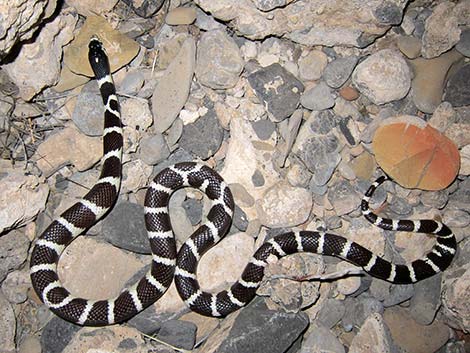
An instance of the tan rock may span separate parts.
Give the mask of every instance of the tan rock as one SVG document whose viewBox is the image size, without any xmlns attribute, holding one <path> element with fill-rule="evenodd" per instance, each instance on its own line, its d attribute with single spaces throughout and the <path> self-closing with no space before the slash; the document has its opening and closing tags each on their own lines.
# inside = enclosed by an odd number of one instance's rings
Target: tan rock
<svg viewBox="0 0 470 353">
<path fill-rule="evenodd" d="M 165 19 L 166 24 L 171 25 L 188 25 L 192 23 L 196 20 L 196 9 L 192 7 L 178 7 L 168 12 L 168 13 Z"/>
<path fill-rule="evenodd" d="M 404 55 L 410 59 L 414 59 L 418 57 L 420 55 L 421 51 L 421 41 L 419 38 L 412 36 L 400 36 L 397 41 L 397 45 L 399 49 Z"/>
<path fill-rule="evenodd" d="M 85 17 L 89 17 L 89 16 L 105 14 L 113 9 L 116 4 L 117 4 L 118 0 L 109 0 L 105 1 L 97 0 L 66 0 L 67 5 L 73 7 L 81 15 Z"/>
<path fill-rule="evenodd" d="M 446 273 L 445 278 L 445 290 L 443 295 L 444 313 L 450 325 L 455 328 L 467 332 L 470 330 L 470 303 L 468 299 L 470 296 L 470 264 L 464 264 L 466 265 L 454 269 L 451 273 Z"/>
<path fill-rule="evenodd" d="M 412 81 L 412 99 L 418 109 L 426 113 L 432 113 L 441 102 L 443 91 L 446 81 L 446 76 L 452 65 L 462 59 L 462 55 L 456 51 L 452 50 L 436 58 L 430 59 L 419 58 L 409 61 L 414 71 L 414 77 Z"/>
<path fill-rule="evenodd" d="M 88 137 L 78 131 L 77 129 L 68 127 L 51 136 L 45 141 L 40 144 L 33 157 L 39 168 L 46 177 L 49 176 L 62 167 L 68 164 L 72 164 L 80 171 L 86 170 L 100 160 L 102 154 L 102 150 L 100 138 Z"/>
<path fill-rule="evenodd" d="M 59 261 L 58 270 L 59 276 L 62 280 L 64 285 L 72 294 L 89 299 L 97 300 L 111 298 L 117 296 L 128 280 L 139 270 L 145 265 L 136 258 L 136 257 L 113 246 L 105 243 L 101 243 L 91 238 L 82 236 L 73 241 L 61 257 Z"/>
<path fill-rule="evenodd" d="M 369 180 L 372 176 L 375 169 L 376 165 L 373 155 L 366 151 L 364 151 L 358 156 L 350 162 L 352 168 L 356 176 L 364 180 Z"/>
<path fill-rule="evenodd" d="M 449 328 L 443 322 L 436 320 L 430 325 L 425 326 L 421 325 L 414 321 L 407 309 L 397 306 L 385 309 L 384 316 L 384 321 L 389 328 L 394 342 L 409 353 L 427 353 L 436 351 L 446 343 L 450 335 Z"/>
<path fill-rule="evenodd" d="M 349 353 L 391 353 L 397 351 L 393 349 L 394 346 L 389 329 L 385 324 L 381 314 L 375 313 L 368 316 L 357 334 L 353 339 L 349 348 Z"/>
<path fill-rule="evenodd" d="M 99 16 L 88 16 L 80 31 L 73 41 L 64 51 L 64 62 L 73 73 L 85 75 L 90 77 L 94 75 L 88 60 L 88 44 L 91 37 L 96 35 L 102 42 L 108 55 L 112 73 L 127 64 L 138 54 L 140 48 L 138 43 L 114 29 L 111 26 L 105 19 Z"/>
<path fill-rule="evenodd" d="M 342 97 L 348 101 L 352 101 L 357 99 L 359 96 L 359 92 L 353 87 L 349 86 L 345 86 L 340 89 L 339 92 L 341 96 Z"/>
</svg>

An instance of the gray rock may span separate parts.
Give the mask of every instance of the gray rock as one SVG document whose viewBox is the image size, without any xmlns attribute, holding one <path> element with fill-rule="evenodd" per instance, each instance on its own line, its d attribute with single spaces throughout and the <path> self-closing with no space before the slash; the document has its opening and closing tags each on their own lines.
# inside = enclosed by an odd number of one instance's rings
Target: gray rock
<svg viewBox="0 0 470 353">
<path fill-rule="evenodd" d="M 388 209 L 394 213 L 401 216 L 408 216 L 412 214 L 413 208 L 406 199 L 404 199 L 400 197 L 394 196 L 390 202 L 388 206 Z"/>
<path fill-rule="evenodd" d="M 349 213 L 359 207 L 361 200 L 362 196 L 356 192 L 356 188 L 352 185 L 350 181 L 346 180 L 340 180 L 340 181 L 331 186 L 328 193 L 328 199 L 333 206 L 335 211 L 337 215 L 344 215 Z"/>
<path fill-rule="evenodd" d="M 325 185 L 331 177 L 333 173 L 340 161 L 341 157 L 338 152 L 340 144 L 336 136 L 329 134 L 331 135 L 320 136 L 309 139 L 298 154 L 306 166 L 313 174 L 312 181 L 315 185 L 320 186 Z"/>
<path fill-rule="evenodd" d="M 202 219 L 202 213 L 203 207 L 200 201 L 192 198 L 190 198 L 185 200 L 182 204 L 182 205 L 186 212 L 186 214 L 192 225 L 196 225 L 200 223 Z"/>
<path fill-rule="evenodd" d="M 280 65 L 276 63 L 260 69 L 249 75 L 248 80 L 260 101 L 267 107 L 270 119 L 275 122 L 279 122 L 290 116 L 295 110 L 299 102 L 301 93 L 304 89 L 303 84 L 293 75 Z"/>
<path fill-rule="evenodd" d="M 300 353 L 320 352 L 343 353 L 345 352 L 345 348 L 340 341 L 332 331 L 325 327 L 317 324 L 312 324 L 309 329 L 305 336 Z"/>
<path fill-rule="evenodd" d="M 219 353 L 238 353 L 242 352 L 259 353 L 283 353 L 297 340 L 307 327 L 309 323 L 308 317 L 304 312 L 296 313 L 292 313 L 281 311 L 270 310 L 261 298 L 257 298 L 238 313 L 236 317 L 231 320 L 226 320 L 208 339 L 206 343 L 202 346 L 201 351 L 216 351 Z M 223 338 L 221 342 L 219 336 Z"/>
<path fill-rule="evenodd" d="M 135 71 L 132 71 L 127 74 L 121 83 L 119 87 L 119 92 L 121 92 L 130 95 L 137 95 L 142 87 L 143 87 L 145 81 L 145 77 L 143 72 L 139 70 Z"/>
<path fill-rule="evenodd" d="M 151 0 L 143 1 L 128 0 L 124 0 L 124 4 L 125 3 L 133 9 L 135 13 L 141 17 L 146 18 L 152 17 L 162 6 L 165 2 L 165 0 Z"/>
<path fill-rule="evenodd" d="M 377 313 L 382 314 L 384 310 L 382 303 L 378 300 L 365 293 L 356 298 L 349 297 L 345 300 L 345 304 L 346 310 L 344 315 L 342 319 L 342 326 L 348 331 L 354 327 L 360 327 L 364 322 L 369 315 L 373 313 Z"/>
<path fill-rule="evenodd" d="M 169 320 L 163 323 L 157 335 L 157 339 L 158 339 L 175 347 L 187 350 L 192 350 L 195 344 L 197 327 L 194 323 L 186 321 L 178 320 Z"/>
<path fill-rule="evenodd" d="M 177 163 L 190 161 L 193 160 L 193 156 L 187 151 L 181 148 L 178 148 L 165 160 L 155 166 L 153 172 L 154 170 L 154 175 L 158 174 L 160 172 L 164 169 L 172 165 Z"/>
<path fill-rule="evenodd" d="M 437 191 L 423 191 L 421 194 L 420 199 L 423 205 L 428 206 L 433 208 L 442 209 L 447 204 L 448 200 L 448 192 L 445 190 L 441 190 Z"/>
<path fill-rule="evenodd" d="M 170 155 L 170 151 L 163 134 L 156 132 L 151 135 L 144 137 L 140 142 L 139 154 L 139 158 L 144 162 L 149 165 L 155 165 L 164 160 Z"/>
<path fill-rule="evenodd" d="M 235 86 L 243 69 L 244 63 L 241 53 L 237 45 L 231 37 L 223 30 L 214 30 L 207 32 L 202 35 L 197 48 L 197 54 L 196 75 L 200 83 L 214 89 L 227 89 Z"/>
<path fill-rule="evenodd" d="M 309 119 L 308 118 L 309 127 L 311 131 L 317 134 L 326 135 L 332 131 L 333 129 L 337 127 L 339 123 L 339 119 L 336 117 L 335 113 L 331 110 L 325 110 L 318 113 L 319 114 L 312 113 Z"/>
<path fill-rule="evenodd" d="M 378 7 L 374 9 L 374 15 L 379 22 L 383 24 L 391 25 L 395 25 L 399 24 L 402 20 L 402 15 L 403 9 L 392 2 L 386 1 L 381 3 Z"/>
<path fill-rule="evenodd" d="M 146 254 L 150 254 L 151 252 L 144 221 L 144 210 L 143 206 L 124 201 L 117 204 L 106 218 L 102 221 L 103 234 L 106 241 L 120 248 L 139 253 Z"/>
<path fill-rule="evenodd" d="M 346 310 L 345 306 L 345 302 L 341 300 L 331 299 L 327 299 L 323 304 L 318 314 L 317 319 L 322 325 L 328 328 L 334 327 L 342 318 Z"/>
<path fill-rule="evenodd" d="M 253 122 L 252 121 L 252 126 L 255 131 L 257 136 L 262 140 L 267 140 L 269 139 L 276 128 L 275 124 L 270 120 L 258 120 Z"/>
<path fill-rule="evenodd" d="M 233 224 L 238 230 L 243 232 L 247 230 L 248 224 L 249 224 L 247 216 L 243 210 L 237 206 L 235 206 L 235 208 L 232 223 L 233 221 Z"/>
<path fill-rule="evenodd" d="M 30 245 L 30 241 L 23 233 L 16 230 L 13 230 L 0 237 L 0 283 L 4 280 L 8 273 L 19 268 L 26 260 L 28 255 L 28 250 Z"/>
<path fill-rule="evenodd" d="M 445 100 L 451 103 L 453 107 L 458 107 L 463 106 L 470 105 L 470 63 L 460 68 L 450 79 L 447 86 L 445 91 L 444 100 Z"/>
<path fill-rule="evenodd" d="M 253 0 L 254 3 L 257 8 L 262 11 L 269 11 L 279 7 L 282 7 L 292 1 L 286 0 Z"/>
<path fill-rule="evenodd" d="M 325 69 L 323 76 L 325 81 L 330 87 L 335 88 L 339 88 L 347 81 L 354 69 L 358 61 L 358 58 L 354 56 L 349 56 L 336 59 L 329 63 Z"/>
<path fill-rule="evenodd" d="M 2 319 L 0 323 L 0 339 L 1 347 L 0 351 L 5 352 L 11 352 L 15 351 L 15 341 L 16 325 L 16 321 L 15 314 L 13 308 L 5 297 L 0 290 L 0 314 Z"/>
<path fill-rule="evenodd" d="M 214 110 L 210 109 L 205 115 L 201 117 L 193 123 L 185 125 L 183 128 L 183 132 L 179 142 L 180 147 L 204 160 L 214 155 L 221 145 L 223 137 L 223 130 L 219 123 Z"/>
<path fill-rule="evenodd" d="M 311 110 L 319 111 L 331 108 L 335 105 L 335 100 L 330 89 L 324 82 L 321 82 L 314 87 L 305 91 L 300 98 L 300 102 L 302 105 L 304 107 Z"/>
<path fill-rule="evenodd" d="M 463 55 L 467 57 L 470 57 L 470 28 L 466 28 L 468 29 L 463 30 L 460 35 L 460 39 L 458 43 L 456 44 L 455 48 Z"/>
<path fill-rule="evenodd" d="M 410 302 L 410 314 L 415 320 L 417 322 L 423 325 L 428 325 L 433 322 L 437 312 L 441 305 L 441 288 L 442 274 L 438 274 L 415 284 L 415 292 Z"/>
<path fill-rule="evenodd" d="M 254 186 L 256 187 L 260 187 L 264 185 L 265 184 L 265 180 L 262 174 L 259 170 L 255 170 L 254 174 L 252 176 L 252 181 Z"/>
<path fill-rule="evenodd" d="M 81 132 L 89 136 L 101 136 L 103 132 L 103 115 L 104 109 L 103 102 L 95 82 L 90 82 L 84 86 L 81 92 L 78 96 L 72 116 L 72 119 Z"/>
<path fill-rule="evenodd" d="M 41 346 L 43 352 L 54 353 L 61 353 L 64 349 L 69 343 L 77 332 L 83 327 L 70 323 L 56 316 L 54 316 L 46 325 L 42 330 L 41 339 Z"/>
</svg>

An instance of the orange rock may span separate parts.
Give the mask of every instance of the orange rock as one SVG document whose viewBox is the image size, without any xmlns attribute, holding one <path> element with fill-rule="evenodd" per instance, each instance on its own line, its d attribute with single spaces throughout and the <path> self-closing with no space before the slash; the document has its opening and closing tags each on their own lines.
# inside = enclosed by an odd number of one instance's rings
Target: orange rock
<svg viewBox="0 0 470 353">
<path fill-rule="evenodd" d="M 386 173 L 402 186 L 410 188 L 418 188 L 426 190 L 439 190 L 448 186 L 457 176 L 460 166 L 460 157 L 458 149 L 451 140 L 419 118 L 412 116 L 402 116 L 397 118 L 387 119 L 385 123 L 378 128 L 373 139 L 373 148 L 377 162 Z"/>
<path fill-rule="evenodd" d="M 339 90 L 340 96 L 349 101 L 352 101 L 358 98 L 359 96 L 359 92 L 354 88 L 350 86 L 347 86 L 343 87 Z"/>
</svg>

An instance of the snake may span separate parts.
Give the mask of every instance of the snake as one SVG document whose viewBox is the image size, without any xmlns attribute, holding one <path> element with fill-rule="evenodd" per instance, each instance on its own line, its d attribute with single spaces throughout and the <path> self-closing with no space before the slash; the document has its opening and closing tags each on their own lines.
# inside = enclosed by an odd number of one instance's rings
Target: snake
<svg viewBox="0 0 470 353">
<path fill-rule="evenodd" d="M 449 227 L 441 222 L 433 220 L 397 220 L 380 217 L 370 209 L 369 202 L 375 190 L 389 178 L 383 175 L 370 186 L 361 202 L 360 208 L 364 217 L 376 226 L 386 230 L 428 233 L 436 236 L 436 242 L 432 249 L 421 258 L 405 264 L 394 264 L 375 254 L 366 248 L 342 236 L 321 231 L 293 230 L 273 237 L 262 244 L 251 257 L 238 280 L 227 289 L 217 293 L 209 293 L 202 290 L 197 279 L 197 265 L 204 253 L 222 239 L 230 228 L 235 208 L 233 196 L 228 186 L 217 172 L 201 162 L 181 162 L 168 167 L 158 173 L 148 187 L 144 203 L 145 222 L 153 260 L 149 269 L 135 284 L 124 289 L 113 299 L 91 300 L 75 296 L 64 287 L 57 273 L 58 261 L 65 248 L 78 236 L 83 233 L 109 212 L 118 198 L 122 172 L 123 130 L 118 99 L 111 73 L 107 54 L 100 39 L 93 35 L 88 44 L 88 58 L 99 88 L 104 107 L 103 152 L 100 177 L 87 194 L 54 220 L 35 241 L 30 260 L 30 275 L 33 288 L 43 303 L 57 315 L 66 320 L 80 325 L 101 326 L 123 322 L 133 317 L 159 299 L 169 287 L 174 278 L 178 293 L 189 308 L 199 314 L 215 317 L 224 317 L 249 303 L 255 296 L 271 256 L 279 259 L 290 254 L 305 252 L 339 257 L 359 267 L 371 276 L 396 284 L 409 284 L 417 282 L 443 271 L 451 264 L 457 249 L 456 239 Z M 168 206 L 173 191 L 184 187 L 198 188 L 207 196 L 210 202 L 210 208 L 204 222 L 183 244 L 178 251 L 172 229 Z"/>
</svg>

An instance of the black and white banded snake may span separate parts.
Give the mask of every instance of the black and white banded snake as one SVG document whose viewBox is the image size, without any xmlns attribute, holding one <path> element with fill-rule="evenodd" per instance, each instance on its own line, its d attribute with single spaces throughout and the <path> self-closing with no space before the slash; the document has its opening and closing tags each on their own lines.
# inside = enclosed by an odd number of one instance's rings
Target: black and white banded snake
<svg viewBox="0 0 470 353">
<path fill-rule="evenodd" d="M 387 179 L 381 176 L 367 191 L 361 203 L 362 213 L 369 221 L 383 229 L 427 233 L 431 233 L 437 236 L 436 244 L 431 251 L 422 258 L 403 265 L 392 264 L 356 243 L 352 242 L 341 236 L 318 231 L 293 231 L 279 235 L 265 242 L 255 253 L 244 270 L 241 278 L 228 289 L 217 294 L 202 292 L 196 277 L 197 263 L 201 256 L 224 236 L 230 226 L 234 208 L 233 198 L 229 188 L 215 171 L 202 164 L 190 162 L 176 164 L 160 172 L 149 186 L 145 200 L 145 220 L 153 257 L 151 269 L 134 286 L 125 289 L 114 299 L 93 301 L 73 296 L 62 285 L 57 273 L 57 264 L 60 256 L 68 244 L 94 224 L 110 210 L 118 197 L 121 180 L 121 161 L 123 145 L 123 138 L 118 99 L 110 72 L 108 59 L 100 41 L 93 37 L 89 44 L 89 59 L 99 86 L 105 108 L 104 118 L 102 170 L 98 181 L 86 195 L 51 223 L 36 242 L 31 257 L 30 270 L 33 287 L 40 298 L 57 315 L 69 321 L 83 325 L 99 326 L 121 322 L 130 318 L 160 298 L 165 292 L 174 278 L 180 296 L 191 309 L 203 315 L 223 317 L 245 305 L 252 300 L 262 279 L 268 256 L 273 255 L 278 258 L 298 252 L 309 252 L 340 257 L 360 267 L 372 276 L 394 283 L 405 284 L 420 281 L 446 269 L 455 255 L 457 246 L 455 237 L 446 225 L 433 220 L 392 220 L 379 217 L 369 209 L 369 200 L 376 188 Z M 211 207 L 206 220 L 177 251 L 168 212 L 168 203 L 173 190 L 188 186 L 202 190 L 211 201 Z"/>
</svg>

